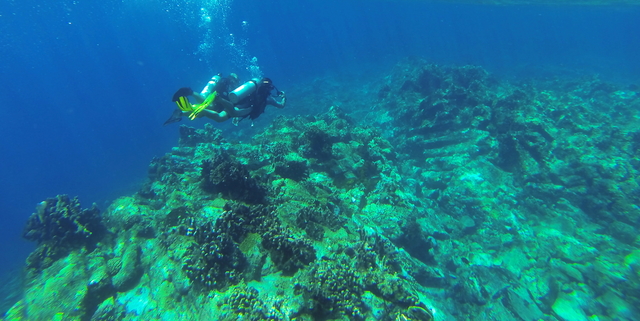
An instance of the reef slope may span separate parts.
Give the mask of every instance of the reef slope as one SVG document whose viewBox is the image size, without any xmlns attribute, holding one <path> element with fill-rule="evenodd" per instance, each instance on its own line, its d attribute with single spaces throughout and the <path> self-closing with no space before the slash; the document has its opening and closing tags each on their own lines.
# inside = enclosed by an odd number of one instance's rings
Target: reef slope
<svg viewBox="0 0 640 321">
<path fill-rule="evenodd" d="M 369 105 L 363 110 L 336 99 L 319 115 L 279 118 L 249 141 L 229 143 L 211 124 L 202 129 L 180 126 L 180 145 L 150 163 L 149 180 L 135 195 L 119 198 L 102 213 L 96 208 L 82 209 L 78 200 L 62 195 L 42 201 L 27 223 L 25 237 L 39 244 L 28 260 L 25 296 L 6 313 L 4 320 L 541 320 L 638 320 L 640 278 L 638 161 L 640 100 L 637 93 L 593 78 L 570 80 L 557 78 L 516 84 L 498 80 L 477 66 L 440 66 L 418 58 L 407 58 L 375 84 L 366 84 Z M 301 99 L 296 104 L 309 105 L 315 101 Z"/>
</svg>

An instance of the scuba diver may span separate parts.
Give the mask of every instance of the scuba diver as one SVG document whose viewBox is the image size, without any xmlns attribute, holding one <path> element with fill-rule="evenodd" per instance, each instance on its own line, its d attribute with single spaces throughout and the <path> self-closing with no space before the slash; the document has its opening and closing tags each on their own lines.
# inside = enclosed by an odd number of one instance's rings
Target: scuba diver
<svg viewBox="0 0 640 321">
<path fill-rule="evenodd" d="M 164 125 L 180 121 L 183 116 L 187 116 L 192 120 L 202 117 L 207 117 L 217 122 L 223 122 L 233 117 L 235 126 L 241 120 L 248 117 L 253 120 L 257 118 L 264 112 L 267 105 L 272 105 L 278 108 L 284 108 L 286 103 L 285 93 L 277 89 L 269 78 L 259 79 L 255 78 L 235 88 L 239 82 L 237 75 L 233 74 L 223 79 L 219 74 L 213 77 L 199 94 L 195 92 L 190 88 L 184 87 L 179 89 L 173 96 L 172 101 L 176 103 L 178 107 Z M 192 105 L 187 96 L 192 96 L 198 104 Z M 271 93 L 275 88 L 277 96 L 273 97 Z M 231 87 L 236 89 L 230 91 Z"/>
</svg>

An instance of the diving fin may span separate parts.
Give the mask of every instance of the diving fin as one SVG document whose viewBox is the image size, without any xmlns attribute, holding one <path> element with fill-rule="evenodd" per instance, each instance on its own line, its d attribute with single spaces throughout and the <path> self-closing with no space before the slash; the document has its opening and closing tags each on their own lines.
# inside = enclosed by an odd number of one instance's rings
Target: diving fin
<svg viewBox="0 0 640 321">
<path fill-rule="evenodd" d="M 210 96 L 209 94 L 203 103 L 201 104 L 206 106 L 204 107 L 206 108 L 212 104 L 215 99 L 217 95 L 217 91 L 215 91 L 210 94 Z"/>
<path fill-rule="evenodd" d="M 212 92 L 209 96 L 208 95 L 204 102 L 198 105 L 192 106 L 195 107 L 193 111 L 189 116 L 190 119 L 193 120 L 198 117 L 198 114 L 211 105 L 215 99 L 217 94 L 217 91 Z"/>
<path fill-rule="evenodd" d="M 191 88 L 187 87 L 182 87 L 184 88 L 181 88 L 173 95 L 172 100 L 173 102 L 177 102 L 181 96 L 182 97 L 188 96 L 193 94 L 193 90 Z"/>
<path fill-rule="evenodd" d="M 194 109 L 194 107 L 193 106 L 185 96 L 180 96 L 177 101 L 175 101 L 178 106 L 180 110 L 185 111 L 193 111 Z"/>
<path fill-rule="evenodd" d="M 181 121 L 182 117 L 182 111 L 179 109 L 175 109 L 173 112 L 173 113 L 170 118 L 166 121 L 164 122 L 163 126 L 165 126 L 169 124 Z"/>
</svg>

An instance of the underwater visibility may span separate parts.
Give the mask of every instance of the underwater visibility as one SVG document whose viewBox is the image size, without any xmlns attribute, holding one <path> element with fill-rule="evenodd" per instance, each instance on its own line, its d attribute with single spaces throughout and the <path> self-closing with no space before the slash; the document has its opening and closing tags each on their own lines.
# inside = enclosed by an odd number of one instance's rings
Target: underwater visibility
<svg viewBox="0 0 640 321">
<path fill-rule="evenodd" d="M 2 170 L 25 178 L 6 179 L 7 212 L 4 229 L 17 231 L 33 247 L 25 247 L 8 232 L 2 241 L 6 265 L 0 272 L 0 321 L 62 320 L 93 321 L 130 320 L 352 320 L 419 321 L 480 320 L 553 321 L 640 320 L 640 42 L 640 7 L 633 1 L 348 1 L 315 3 L 238 1 L 108 1 L 99 5 L 76 1 L 53 4 L 10 1 L 1 8 L 2 54 L 14 63 L 3 62 L 4 80 L 1 95 L 8 106 L 30 106 L 9 125 L 2 144 L 12 151 Z M 41 90 L 48 99 L 17 104 L 16 93 L 27 94 L 31 80 L 51 82 Z M 38 141 L 9 142 L 30 128 Z M 44 50 L 37 55 L 19 49 L 36 40 Z"/>
</svg>

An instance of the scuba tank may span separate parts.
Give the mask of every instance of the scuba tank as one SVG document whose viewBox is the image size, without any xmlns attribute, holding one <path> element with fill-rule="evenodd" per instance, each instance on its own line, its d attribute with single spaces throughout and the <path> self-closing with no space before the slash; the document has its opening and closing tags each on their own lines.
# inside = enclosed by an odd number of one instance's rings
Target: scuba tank
<svg viewBox="0 0 640 321">
<path fill-rule="evenodd" d="M 203 89 L 201 92 L 201 95 L 206 97 L 206 96 L 210 94 L 221 80 L 222 79 L 220 75 L 219 74 L 214 76 L 211 79 Z"/>
<path fill-rule="evenodd" d="M 234 104 L 236 104 L 243 99 L 255 92 L 258 86 L 259 79 L 254 78 L 235 89 L 229 93 L 229 100 Z"/>
</svg>

